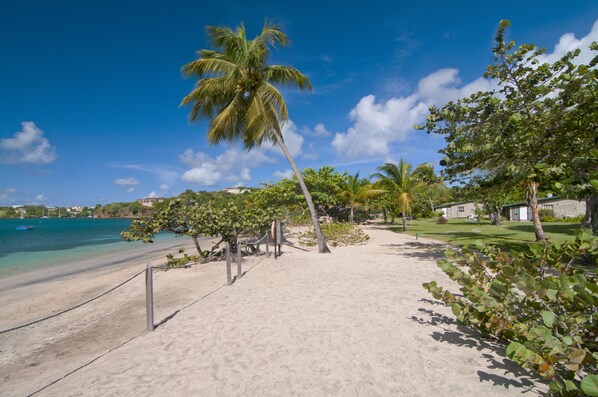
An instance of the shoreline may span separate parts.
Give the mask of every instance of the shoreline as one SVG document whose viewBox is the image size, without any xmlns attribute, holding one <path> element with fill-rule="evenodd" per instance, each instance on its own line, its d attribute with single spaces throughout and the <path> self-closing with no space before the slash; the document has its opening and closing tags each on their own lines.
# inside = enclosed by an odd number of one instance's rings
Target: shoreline
<svg viewBox="0 0 598 397">
<path fill-rule="evenodd" d="M 154 262 L 159 260 L 164 261 L 166 253 L 184 246 L 187 249 L 194 249 L 192 242 L 186 238 L 182 237 L 180 238 L 169 238 L 165 241 L 160 241 L 124 250 L 113 252 L 103 252 L 96 256 L 79 260 L 60 265 L 39 268 L 18 273 L 10 274 L 5 277 L 0 278 L 0 294 L 4 294 L 16 288 L 38 284 L 86 272 L 103 268 L 108 268 L 120 265 L 125 266 L 130 265 L 133 261 L 137 262 L 146 261 Z M 205 241 L 210 240 L 206 237 Z"/>
</svg>

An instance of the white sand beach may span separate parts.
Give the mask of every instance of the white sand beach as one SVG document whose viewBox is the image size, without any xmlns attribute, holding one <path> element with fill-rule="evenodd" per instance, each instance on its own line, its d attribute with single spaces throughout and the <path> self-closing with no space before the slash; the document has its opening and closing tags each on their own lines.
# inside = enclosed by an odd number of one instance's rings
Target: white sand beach
<svg viewBox="0 0 598 397">
<path fill-rule="evenodd" d="M 504 348 L 455 323 L 450 309 L 433 300 L 420 284 L 434 279 L 447 286 L 451 283 L 435 264 L 445 246 L 435 241 L 394 233 L 373 225 L 364 229 L 372 237 L 368 243 L 357 246 L 332 248 L 332 254 L 318 254 L 315 248 L 284 246 L 282 257 L 243 257 L 245 275 L 227 287 L 224 262 L 213 262 L 184 269 L 155 272 L 155 322 L 159 324 L 153 333 L 145 331 L 144 280 L 141 276 L 101 299 L 57 317 L 16 331 L 0 334 L 0 395 L 5 396 L 371 396 L 477 396 L 542 395 L 547 389 L 543 383 L 505 358 Z M 112 287 L 141 270 L 148 258 L 121 265 L 94 269 L 4 291 L 0 297 L 0 330 L 37 318 L 86 299 Z"/>
</svg>

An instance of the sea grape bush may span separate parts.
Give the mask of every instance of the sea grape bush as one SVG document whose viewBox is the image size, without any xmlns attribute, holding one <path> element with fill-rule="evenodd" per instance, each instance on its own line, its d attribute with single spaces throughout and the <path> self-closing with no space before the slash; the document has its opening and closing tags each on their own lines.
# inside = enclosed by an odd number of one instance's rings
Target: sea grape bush
<svg viewBox="0 0 598 397">
<path fill-rule="evenodd" d="M 508 344 L 506 352 L 509 358 L 524 367 L 533 370 L 549 381 L 551 392 L 559 395 L 578 396 L 583 395 L 598 396 L 598 290 L 596 272 L 596 256 L 598 252 L 598 238 L 587 231 L 582 233 L 573 241 L 562 244 L 543 242 L 508 252 L 495 247 L 479 243 L 476 250 L 464 248 L 459 252 L 449 250 L 445 253 L 448 258 L 438 261 L 438 265 L 449 277 L 460 285 L 461 294 L 457 295 L 437 285 L 436 281 L 422 284 L 433 296 L 448 305 L 461 324 L 473 327 Z M 593 257 L 593 263 L 590 267 L 578 265 L 581 258 Z"/>
<path fill-rule="evenodd" d="M 273 210 L 265 210 L 258 208 L 245 208 L 229 203 L 216 206 L 211 204 L 201 204 L 194 202 L 186 202 L 180 199 L 176 199 L 171 201 L 165 206 L 140 219 L 133 220 L 129 229 L 122 232 L 121 237 L 127 241 L 142 241 L 146 243 L 152 243 L 156 232 L 167 231 L 182 236 L 190 236 L 194 242 L 200 258 L 209 259 L 216 253 L 222 243 L 228 242 L 235 246 L 237 236 L 242 235 L 256 236 L 264 234 L 278 214 Z M 219 241 L 206 252 L 200 246 L 199 237 L 220 237 Z"/>
</svg>

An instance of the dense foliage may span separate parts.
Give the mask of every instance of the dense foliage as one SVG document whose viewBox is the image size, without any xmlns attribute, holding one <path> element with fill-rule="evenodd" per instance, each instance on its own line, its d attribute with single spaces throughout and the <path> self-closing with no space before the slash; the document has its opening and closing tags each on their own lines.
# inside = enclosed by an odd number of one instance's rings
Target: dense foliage
<svg viewBox="0 0 598 397">
<path fill-rule="evenodd" d="M 441 108 L 432 107 L 426 124 L 417 128 L 444 135 L 448 144 L 441 152 L 446 156 L 442 161 L 445 175 L 453 181 L 459 181 L 470 185 L 480 183 L 487 185 L 521 189 L 525 193 L 532 212 L 537 240 L 544 240 L 544 235 L 538 214 L 538 197 L 540 186 L 552 186 L 557 182 L 563 191 L 570 190 L 578 197 L 596 197 L 596 188 L 591 182 L 596 176 L 598 158 L 592 151 L 596 144 L 597 104 L 596 97 L 598 84 L 595 58 L 588 66 L 575 64 L 579 50 L 568 53 L 554 63 L 540 63 L 539 59 L 545 51 L 531 44 L 523 44 L 516 49 L 514 41 L 506 42 L 504 36 L 509 25 L 508 21 L 502 21 L 497 33 L 493 50 L 493 63 L 487 69 L 485 76 L 498 83 L 497 91 L 481 92 L 446 104 Z"/>
<path fill-rule="evenodd" d="M 592 236 L 589 231 L 577 236 L 575 241 L 559 244 L 546 242 L 530 244 L 528 249 L 504 252 L 495 247 L 479 245 L 479 251 L 464 249 L 460 252 L 450 251 L 446 253 L 447 259 L 438 261 L 438 265 L 449 277 L 460 285 L 460 294 L 455 294 L 437 285 L 435 280 L 423 285 L 436 298 L 449 305 L 460 323 L 477 329 L 508 343 L 507 352 L 508 357 L 524 367 L 535 371 L 549 381 L 552 392 L 564 395 L 598 395 L 598 291 L 595 260 L 588 269 L 579 265 L 580 260 L 598 254 L 598 238 Z"/>
<path fill-rule="evenodd" d="M 366 242 L 370 237 L 357 226 L 350 223 L 333 223 L 331 224 L 326 224 L 322 225 L 322 230 L 327 240 L 333 246 L 354 245 Z M 299 243 L 306 246 L 312 246 L 316 244 L 315 234 L 312 229 L 299 234 Z"/>
<path fill-rule="evenodd" d="M 222 243 L 229 243 L 235 247 L 237 237 L 241 235 L 260 236 L 266 232 L 277 215 L 276 211 L 238 206 L 231 202 L 225 202 L 220 204 L 212 203 L 201 203 L 194 201 L 186 201 L 180 198 L 176 198 L 157 208 L 148 215 L 139 219 L 132 221 L 130 228 L 120 234 L 125 241 L 141 241 L 152 244 L 155 234 L 165 231 L 182 236 L 188 236 L 192 239 L 201 258 L 210 258 L 218 252 Z M 219 240 L 206 251 L 200 247 L 200 237 L 214 237 L 219 236 Z M 185 196 L 189 200 L 189 195 Z"/>
</svg>

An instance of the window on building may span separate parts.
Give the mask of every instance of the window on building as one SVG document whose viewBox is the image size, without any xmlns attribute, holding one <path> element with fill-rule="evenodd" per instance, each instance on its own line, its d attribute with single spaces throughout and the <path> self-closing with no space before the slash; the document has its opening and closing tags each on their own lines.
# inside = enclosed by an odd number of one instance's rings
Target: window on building
<svg viewBox="0 0 598 397">
<path fill-rule="evenodd" d="M 458 212 L 460 213 L 465 212 L 465 210 L 464 206 L 459 206 L 458 208 Z"/>
</svg>

